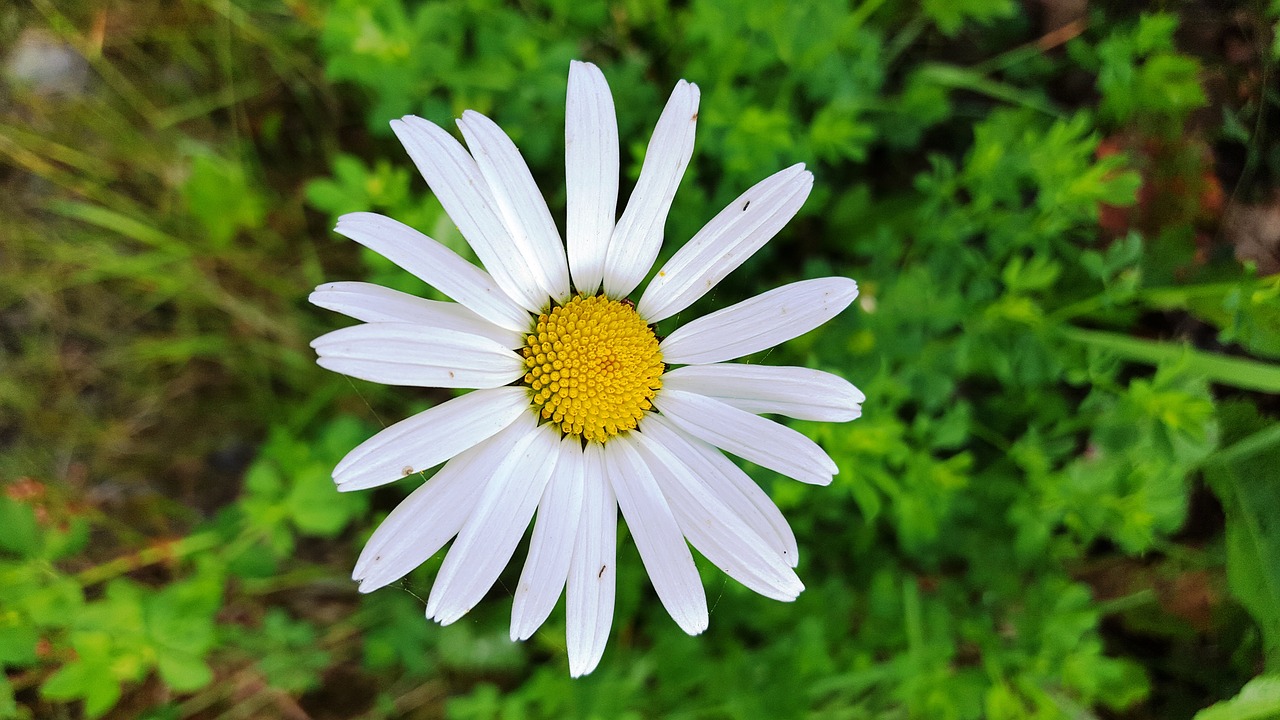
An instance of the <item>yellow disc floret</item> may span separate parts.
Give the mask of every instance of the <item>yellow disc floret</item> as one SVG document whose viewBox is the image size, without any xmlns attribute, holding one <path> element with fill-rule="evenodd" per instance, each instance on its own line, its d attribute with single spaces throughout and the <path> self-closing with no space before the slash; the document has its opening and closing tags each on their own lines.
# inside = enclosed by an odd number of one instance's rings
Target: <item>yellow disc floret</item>
<svg viewBox="0 0 1280 720">
<path fill-rule="evenodd" d="M 528 335 L 522 352 L 527 370 L 524 380 L 531 390 L 533 402 L 545 419 L 556 424 L 563 433 L 597 441 L 604 441 L 624 431 L 634 429 L 660 387 L 664 367 L 656 335 L 629 304 L 604 297 L 579 295 L 539 316 L 533 332 Z"/>
</svg>

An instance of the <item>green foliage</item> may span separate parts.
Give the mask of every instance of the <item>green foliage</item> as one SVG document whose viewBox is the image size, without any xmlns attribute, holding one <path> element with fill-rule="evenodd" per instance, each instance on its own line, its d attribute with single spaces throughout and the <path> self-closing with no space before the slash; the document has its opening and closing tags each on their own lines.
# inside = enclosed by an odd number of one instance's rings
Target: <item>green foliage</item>
<svg viewBox="0 0 1280 720">
<path fill-rule="evenodd" d="M 223 248 L 240 230 L 260 228 L 266 214 L 266 199 L 250 180 L 242 163 L 218 158 L 207 154 L 197 154 L 193 159 L 190 175 L 184 188 L 184 195 L 189 205 L 189 211 L 207 235 L 209 241 L 214 247 Z"/>
<path fill-rule="evenodd" d="M 264 445 L 260 456 L 248 469 L 245 476 L 245 496 L 240 504 L 246 529 L 261 536 L 274 556 L 282 557 L 293 553 L 296 536 L 336 537 L 353 519 L 365 515 L 368 507 L 368 495 L 352 493 L 335 494 L 331 477 L 332 468 L 345 453 L 369 435 L 368 428 L 353 418 L 345 417 L 328 424 L 319 437 L 305 440 L 292 437 L 283 427 L 277 426 Z"/>
<path fill-rule="evenodd" d="M 320 39 L 326 52 L 326 73 L 332 80 L 351 81 L 371 95 L 373 105 L 365 115 L 372 131 L 388 134 L 387 121 L 413 112 L 446 124 L 468 107 L 486 112 L 500 108 L 496 118 L 506 126 L 533 128 L 544 124 L 560 126 L 563 116 L 564 69 L 577 52 L 556 24 L 533 21 L 510 7 L 492 0 L 404 5 L 398 0 L 335 0 L 328 9 Z M 548 161 L 554 142 L 544 134 L 515 138 L 530 161 L 540 165 Z M 603 20 L 595 13 L 579 13 L 559 19 L 584 29 Z M 498 106 L 493 98 L 500 93 L 507 101 Z"/>
<path fill-rule="evenodd" d="M 433 624 L 423 622 L 422 604 L 409 593 L 388 593 L 373 594 L 363 606 L 362 623 L 363 629 L 363 664 L 372 672 L 384 672 L 402 668 L 407 675 L 414 677 L 425 677 L 437 666 L 432 650 L 438 639 L 439 631 Z"/>
<path fill-rule="evenodd" d="M 137 681 L 153 671 L 171 689 L 184 693 L 206 686 L 213 677 L 205 658 L 214 646 L 214 614 L 220 608 L 224 579 L 217 562 L 202 561 L 190 577 L 153 591 L 121 577 L 109 581 L 98 598 L 87 598 L 80 578 L 51 571 L 46 558 L 30 550 L 55 546 L 62 533 L 35 527 L 25 560 L 0 562 L 0 601 L 5 609 L 0 619 L 0 664 L 12 668 L 47 667 L 52 658 L 56 668 L 40 685 L 41 696 L 53 700 L 82 699 L 88 717 L 102 717 L 117 703 L 124 685 Z M 6 502 L 9 517 L 20 516 L 17 503 Z"/>
<path fill-rule="evenodd" d="M 1251 432 L 1216 454 L 1206 466 L 1206 478 L 1223 502 L 1228 521 L 1226 536 L 1227 568 L 1231 591 L 1256 619 L 1264 639 L 1268 667 L 1274 671 L 1280 664 L 1280 528 L 1276 528 L 1275 515 L 1267 509 L 1280 501 L 1280 491 L 1274 481 L 1274 469 L 1280 458 L 1280 433 L 1276 425 L 1264 424 L 1256 415 L 1247 412 L 1242 418 L 1237 411 L 1231 419 L 1237 432 Z"/>
<path fill-rule="evenodd" d="M 203 657 L 214 645 L 214 613 L 219 607 L 222 591 L 219 577 L 198 577 L 172 584 L 157 592 L 149 593 L 126 579 L 117 579 L 108 584 L 103 598 L 80 607 L 68 631 L 68 643 L 75 656 L 42 684 L 41 692 L 44 697 L 56 700 L 84 699 L 86 715 L 100 717 L 113 707 L 120 697 L 121 685 L 138 680 L 153 669 L 169 687 L 178 692 L 197 690 L 212 681 L 212 673 Z"/>
<path fill-rule="evenodd" d="M 90 59 L 93 80 L 82 96 L 52 99 L 15 88 L 0 121 L 1 207 L 14 235 L 0 274 L 0 668 L 0 717 L 284 717 L 288 716 L 504 718 L 908 718 L 1028 720 L 1109 717 L 1215 720 L 1274 716 L 1280 636 L 1274 393 L 1280 392 L 1280 285 L 1214 255 L 1202 266 L 1169 243 L 1195 231 L 1100 228 L 1100 213 L 1146 200 L 1139 163 L 1100 142 L 1116 128 L 1171 138 L 1206 102 L 1200 60 L 1178 49 L 1177 16 L 1160 12 L 1122 21 L 1097 8 L 1065 54 L 1040 47 L 1041 28 L 1013 0 L 725 0 L 515 3 L 487 0 L 172 3 L 101 45 L 90 2 L 38 3 L 6 16 L 43 28 Z M 690 639 L 664 615 L 625 531 L 620 546 L 615 627 L 601 666 L 586 679 L 568 679 L 562 609 L 526 644 L 507 639 L 515 565 L 464 621 L 442 628 L 423 619 L 423 600 L 441 557 L 391 587 L 362 597 L 348 578 L 359 546 L 407 487 L 337 494 L 329 476 L 338 459 L 382 426 L 441 398 L 333 378 L 313 368 L 306 340 L 342 322 L 306 309 L 305 295 L 322 280 L 361 279 L 432 297 L 434 292 L 381 258 L 327 232 L 341 213 L 382 211 L 472 258 L 463 239 L 387 131 L 387 120 L 414 112 L 446 127 L 468 107 L 492 116 L 517 142 L 558 219 L 563 217 L 563 100 L 571 58 L 596 61 L 613 86 L 622 140 L 623 197 L 639 171 L 653 122 L 678 77 L 701 88 L 697 149 L 666 226 L 668 255 L 737 194 L 779 168 L 804 161 L 816 176 L 815 191 L 791 225 L 688 315 L 722 306 L 786 281 L 837 273 L 859 279 L 859 304 L 826 327 L 752 360 L 825 368 L 866 390 L 865 417 L 847 425 L 792 423 L 826 449 L 842 470 L 828 489 L 803 486 L 750 466 L 795 527 L 806 591 L 791 605 L 760 598 L 702 562 L 712 613 L 709 631 Z M 1222 502 L 1221 520 L 1201 483 Z"/>
<path fill-rule="evenodd" d="M 1014 3 L 1009 0 L 923 0 L 923 10 L 945 35 L 955 35 L 968 21 L 986 25 L 999 19 L 1006 19 L 1015 14 L 1016 10 Z"/>
<path fill-rule="evenodd" d="M 260 627 L 252 628 L 235 627 L 227 629 L 226 640 L 230 646 L 249 657 L 270 686 L 288 692 L 300 693 L 316 688 L 320 682 L 320 673 L 330 662 L 329 653 L 317 647 L 317 631 L 309 623 L 292 620 L 281 608 L 271 608 L 263 619 Z"/>
<path fill-rule="evenodd" d="M 1095 55 L 1087 51 L 1081 53 L 1091 57 L 1087 62 L 1097 62 L 1098 87 L 1103 97 L 1099 109 L 1106 119 L 1122 123 L 1134 120 L 1142 122 L 1159 121 L 1169 130 L 1175 130 L 1192 111 L 1204 106 L 1207 102 L 1200 78 L 1200 65 L 1195 59 L 1177 52 L 1174 43 L 1174 33 L 1178 25 L 1178 18 L 1170 13 L 1143 14 L 1133 30 L 1114 32 L 1097 46 Z"/>
<path fill-rule="evenodd" d="M 52 523 L 48 505 L 0 496 L 0 518 L 15 532 L 5 534 L 0 563 L 0 663 L 9 668 L 49 669 L 39 687 L 40 697 L 50 701 L 82 701 L 87 717 L 106 716 L 120 700 L 124 691 L 153 675 L 174 692 L 187 693 L 207 688 L 214 679 L 210 655 L 219 649 L 248 654 L 266 682 L 291 693 L 317 687 L 320 672 L 331 663 L 329 653 L 315 648 L 317 632 L 310 622 L 292 620 L 278 608 L 269 611 L 258 629 L 216 622 L 226 600 L 228 572 L 238 575 L 242 582 L 260 581 L 274 572 L 273 560 L 292 554 L 299 537 L 335 537 L 352 519 L 366 515 L 367 497 L 333 494 L 330 470 L 345 451 L 368 434 L 368 428 L 348 416 L 327 424 L 316 437 L 294 438 L 280 425 L 246 474 L 243 499 L 225 517 L 228 538 L 214 528 L 70 575 L 56 570 L 53 563 L 85 550 L 89 524 L 82 516 Z M 156 588 L 118 575 L 144 565 L 194 555 L 196 559 L 185 573 Z M 14 486 L 19 497 L 42 497 L 39 486 Z M 93 588 L 106 580 L 100 592 Z"/>
<path fill-rule="evenodd" d="M 1280 678 L 1273 676 L 1261 676 L 1250 681 L 1237 696 L 1205 709 L 1195 715 L 1194 720 L 1265 720 L 1280 716 Z"/>
<path fill-rule="evenodd" d="M 0 534 L 0 550 L 30 561 L 53 562 L 82 551 L 88 541 L 88 525 L 83 518 L 74 518 L 64 527 L 41 527 L 36 507 L 5 496 L 0 496 L 0 527 L 5 527 L 5 532 Z"/>
</svg>

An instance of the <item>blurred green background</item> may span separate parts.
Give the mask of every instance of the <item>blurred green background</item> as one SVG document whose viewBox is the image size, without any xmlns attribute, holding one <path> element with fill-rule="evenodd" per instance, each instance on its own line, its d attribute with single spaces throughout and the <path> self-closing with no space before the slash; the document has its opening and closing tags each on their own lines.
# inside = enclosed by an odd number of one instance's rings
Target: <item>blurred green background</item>
<svg viewBox="0 0 1280 720">
<path fill-rule="evenodd" d="M 0 14 L 0 718 L 709 718 L 1262 720 L 1280 713 L 1280 239 L 1277 2 L 1069 0 L 622 0 L 608 4 L 570 0 L 16 0 Z M 395 586 L 361 597 L 348 575 L 362 541 L 418 479 L 366 493 L 337 494 L 328 475 L 339 457 L 377 429 L 448 396 L 347 380 L 316 368 L 308 340 L 343 323 L 305 304 L 320 281 L 363 279 L 429 295 L 411 276 L 329 232 L 338 214 L 367 209 L 397 217 L 465 253 L 461 239 L 389 133 L 388 120 L 412 112 L 446 125 L 467 107 L 492 115 L 520 145 L 558 218 L 563 218 L 563 108 L 568 62 L 595 61 L 613 84 L 623 142 L 624 197 L 667 92 L 682 77 L 703 90 L 697 146 L 667 226 L 667 256 L 744 188 L 795 161 L 813 169 L 817 187 L 796 221 L 694 310 L 724 306 L 786 281 L 838 273 L 859 279 L 863 296 L 840 319 L 760 358 L 836 371 L 868 392 L 864 418 L 846 425 L 792 424 L 821 442 L 841 467 L 832 488 L 806 487 L 749 466 L 796 527 L 806 590 L 794 605 L 761 599 L 702 562 L 712 613 L 705 635 L 686 638 L 661 608 L 623 531 L 614 630 L 600 668 L 583 680 L 568 679 L 562 609 L 526 644 L 507 641 L 510 595 L 524 552 L 481 606 L 450 628 L 426 622 L 422 606 L 440 557 Z"/>
</svg>

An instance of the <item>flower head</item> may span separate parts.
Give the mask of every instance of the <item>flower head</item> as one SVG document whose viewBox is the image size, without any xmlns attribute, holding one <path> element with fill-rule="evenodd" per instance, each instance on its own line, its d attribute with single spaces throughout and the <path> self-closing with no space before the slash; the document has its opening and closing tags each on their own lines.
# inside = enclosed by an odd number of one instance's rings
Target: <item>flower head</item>
<svg viewBox="0 0 1280 720">
<path fill-rule="evenodd" d="M 620 168 L 616 119 L 610 90 L 596 66 L 575 62 L 570 68 L 566 126 L 567 220 L 564 242 L 518 148 L 490 119 L 468 110 L 458 122 L 467 149 L 440 127 L 412 115 L 392 123 L 393 130 L 486 269 L 474 266 L 429 237 L 386 217 L 360 212 L 342 217 L 336 231 L 380 253 L 457 302 L 430 301 L 361 282 L 322 284 L 311 302 L 364 322 L 314 340 L 320 365 L 340 373 L 387 384 L 473 390 L 376 433 L 346 456 L 333 472 L 341 491 L 373 487 L 444 464 L 392 512 L 370 538 L 352 573 L 364 593 L 395 582 L 455 538 L 428 597 L 427 615 L 443 624 L 454 622 L 484 598 L 537 513 L 529 551 L 515 594 L 510 636 L 525 640 L 544 622 L 565 590 L 569 665 L 574 676 L 592 671 L 603 653 L 613 615 L 617 514 L 620 509 L 658 596 L 682 630 L 695 635 L 708 627 L 706 599 L 688 544 L 747 587 L 771 598 L 793 600 L 801 591 L 796 540 L 776 505 L 722 450 L 803 482 L 827 485 L 838 468 L 815 442 L 762 414 L 840 422 L 859 417 L 863 394 L 838 376 L 804 368 L 725 363 L 799 336 L 834 317 L 858 295 L 856 283 L 840 276 L 792 283 L 685 324 L 661 340 L 652 325 L 687 308 L 771 239 L 800 208 L 812 187 L 812 175 L 798 164 L 759 182 L 719 213 L 662 267 L 634 305 L 628 299 L 657 259 L 667 213 L 692 152 L 699 96 L 696 85 L 678 83 L 651 138 L 637 184 L 621 217 L 615 219 Z"/>
</svg>

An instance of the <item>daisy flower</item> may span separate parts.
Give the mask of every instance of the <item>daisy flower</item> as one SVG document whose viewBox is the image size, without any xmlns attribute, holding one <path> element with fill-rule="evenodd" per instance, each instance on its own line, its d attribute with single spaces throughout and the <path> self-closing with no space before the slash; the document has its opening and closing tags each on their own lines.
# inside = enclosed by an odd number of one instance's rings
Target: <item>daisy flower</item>
<svg viewBox="0 0 1280 720">
<path fill-rule="evenodd" d="M 829 484 L 838 467 L 816 443 L 765 415 L 838 422 L 858 418 L 863 394 L 840 377 L 810 369 L 727 363 L 811 331 L 845 309 L 858 294 L 854 280 L 834 277 L 794 282 L 688 323 L 661 340 L 652 326 L 686 309 L 771 239 L 802 207 L 814 180 L 801 164 L 785 169 L 747 190 L 701 229 L 661 268 L 635 303 L 628 300 L 658 257 L 667 213 L 692 153 L 699 98 L 697 85 L 678 82 L 653 132 L 636 186 L 620 218 L 616 217 L 619 182 L 619 143 L 612 95 L 598 67 L 576 61 L 570 66 L 566 116 L 567 215 L 564 242 L 519 150 L 494 122 L 470 110 L 457 121 L 467 147 L 431 122 L 411 116 L 392 122 L 393 130 L 485 269 L 474 266 L 436 241 L 390 218 L 368 213 L 342 216 L 335 231 L 385 256 L 456 302 L 426 300 L 371 284 L 347 281 L 322 285 L 310 296 L 313 303 L 363 322 L 315 339 L 319 365 L 344 375 L 400 386 L 471 389 L 466 393 L 387 428 L 352 450 L 336 467 L 333 477 L 342 492 L 374 487 L 441 465 L 434 475 L 405 499 L 374 532 L 353 569 L 364 593 L 397 581 L 453 540 L 428 597 L 426 614 L 442 624 L 453 623 L 474 607 L 494 584 L 536 514 L 528 555 L 514 595 L 511 638 L 530 638 L 566 593 L 567 653 L 572 676 L 590 673 L 602 656 L 614 611 L 617 517 L 620 510 L 661 603 L 684 631 L 697 635 L 709 624 L 705 594 L 689 545 L 746 587 L 774 599 L 791 601 L 802 591 L 795 536 L 771 499 L 721 450 L 805 483 Z"/>
</svg>

